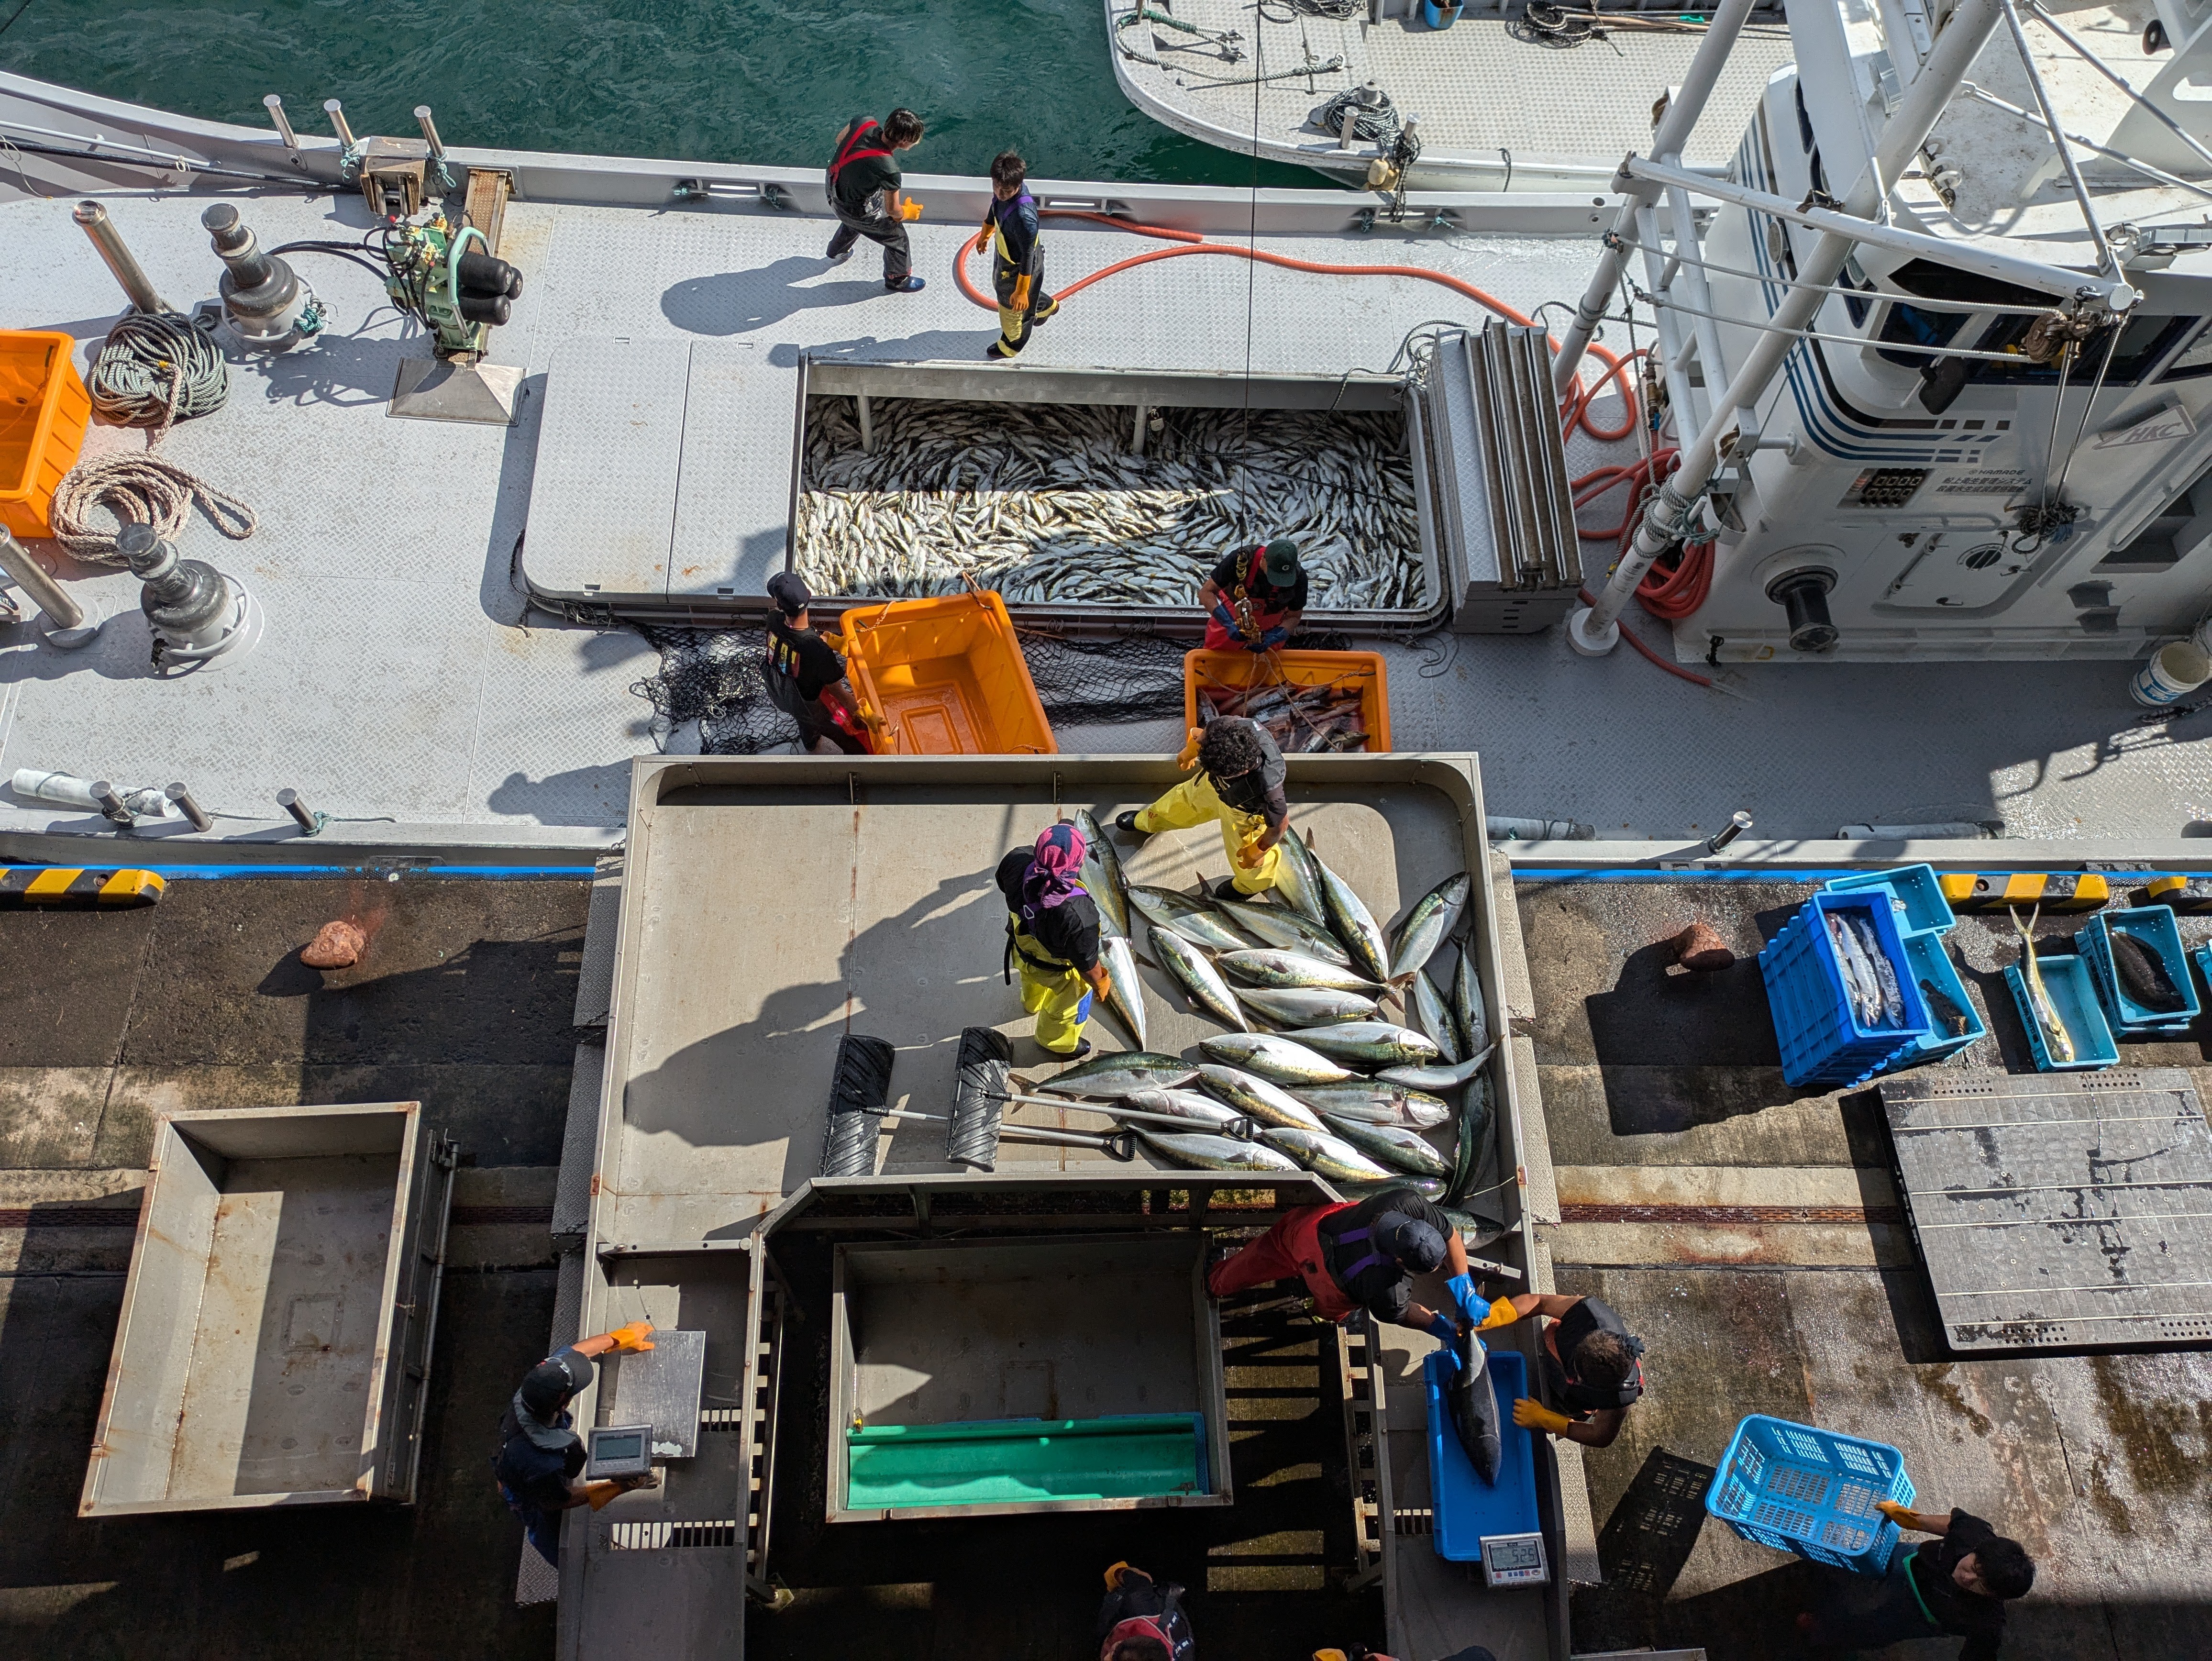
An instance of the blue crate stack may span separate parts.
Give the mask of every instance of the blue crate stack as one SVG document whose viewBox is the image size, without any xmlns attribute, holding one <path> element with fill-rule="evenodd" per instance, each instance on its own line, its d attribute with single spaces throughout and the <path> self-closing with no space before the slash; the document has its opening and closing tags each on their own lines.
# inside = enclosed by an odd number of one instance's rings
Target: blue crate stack
<svg viewBox="0 0 2212 1661">
<path fill-rule="evenodd" d="M 1755 1414 L 1741 1421 L 1706 1497 L 1706 1509 L 1742 1538 L 1857 1573 L 1878 1576 L 1883 1573 L 1901 1531 L 1875 1508 L 1881 1500 L 1909 1506 L 1916 1493 L 1899 1451 L 1893 1446 Z"/>
<path fill-rule="evenodd" d="M 1928 1025 L 1917 1036 L 1912 1050 L 1886 1069 L 1893 1072 L 1938 1060 L 1966 1048 L 1987 1034 L 1987 1027 L 1944 944 L 1945 938 L 1956 922 L 1933 867 L 1923 864 L 1835 879 L 1824 885 L 1832 892 L 1882 891 L 1890 894 L 1893 911 L 1914 984 L 1930 983 L 1967 1016 L 1966 1031 L 1955 1034 L 1938 1023 L 1931 1007 Z"/>
<path fill-rule="evenodd" d="M 1904 972 L 1909 963 L 1894 913 L 1897 896 L 1885 886 L 1815 892 L 1759 956 L 1781 1052 L 1784 1079 L 1792 1087 L 1813 1084 L 1844 1087 L 1863 1082 L 1909 1058 L 1917 1061 L 1919 1041 L 1929 1033 L 1930 1018 L 1916 980 Z M 1850 1001 L 1826 919 L 1831 913 L 1871 921 L 1880 948 L 1898 970 L 1904 1017 L 1900 1025 L 1870 1027 L 1860 1024 Z"/>
<path fill-rule="evenodd" d="M 2136 907 L 2124 913 L 2101 912 L 2076 933 L 2076 947 L 2088 970 L 2100 1003 L 2115 1037 L 2137 1038 L 2185 1035 L 2201 1012 L 2174 912 L 2170 906 Z M 2187 1002 L 2182 1012 L 2153 1012 L 2136 1003 L 2118 983 L 2109 936 L 2114 931 L 2127 933 L 2156 956 Z"/>
</svg>

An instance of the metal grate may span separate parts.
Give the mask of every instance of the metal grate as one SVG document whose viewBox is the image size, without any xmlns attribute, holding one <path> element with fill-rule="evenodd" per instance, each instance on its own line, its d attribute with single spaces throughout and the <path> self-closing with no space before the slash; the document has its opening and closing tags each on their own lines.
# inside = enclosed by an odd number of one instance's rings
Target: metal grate
<svg viewBox="0 0 2212 1661">
<path fill-rule="evenodd" d="M 730 1548 L 738 1542 L 739 1524 L 734 1519 L 707 1521 L 641 1521 L 606 1524 L 605 1541 L 609 1550 L 645 1550 Z"/>
<path fill-rule="evenodd" d="M 2212 1340 L 2212 1140 L 2188 1074 L 2180 1069 L 2114 1069 L 2097 1074 L 2015 1076 L 1979 1068 L 1937 1080 L 1911 1075 L 1881 1085 L 1896 1177 L 1950 1348 L 1959 1353 L 2180 1347 Z"/>
</svg>

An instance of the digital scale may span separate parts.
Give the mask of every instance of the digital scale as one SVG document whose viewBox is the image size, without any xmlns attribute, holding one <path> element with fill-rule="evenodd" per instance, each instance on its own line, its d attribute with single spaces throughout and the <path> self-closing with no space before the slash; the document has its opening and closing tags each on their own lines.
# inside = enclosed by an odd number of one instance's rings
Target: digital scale
<svg viewBox="0 0 2212 1661">
<path fill-rule="evenodd" d="M 1494 1589 L 1546 1585 L 1549 1579 L 1541 1534 L 1536 1532 L 1481 1536 L 1480 1558 L 1486 1586 Z"/>
<path fill-rule="evenodd" d="M 648 1425 L 595 1427 L 588 1432 L 587 1458 L 584 1475 L 588 1481 L 643 1476 L 652 1471 L 653 1426 Z"/>
</svg>

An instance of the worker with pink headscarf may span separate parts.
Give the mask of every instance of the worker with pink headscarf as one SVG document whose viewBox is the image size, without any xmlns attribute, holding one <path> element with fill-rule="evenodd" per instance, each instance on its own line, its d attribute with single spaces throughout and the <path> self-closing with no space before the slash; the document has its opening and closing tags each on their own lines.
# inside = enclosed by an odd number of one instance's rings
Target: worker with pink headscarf
<svg viewBox="0 0 2212 1661">
<path fill-rule="evenodd" d="M 1024 1009 L 1036 1017 L 1035 1037 L 1040 1047 L 1054 1056 L 1073 1060 L 1088 1054 L 1092 1047 L 1082 1035 L 1095 1004 L 1107 996 L 1111 983 L 1099 954 L 1101 925 L 1097 908 L 1079 879 L 1085 850 L 1085 840 L 1073 824 L 1060 823 L 1042 833 L 1031 849 L 1012 850 L 999 865 L 995 879 L 1009 909 L 1004 971 L 1009 984 L 1018 967 Z"/>
</svg>

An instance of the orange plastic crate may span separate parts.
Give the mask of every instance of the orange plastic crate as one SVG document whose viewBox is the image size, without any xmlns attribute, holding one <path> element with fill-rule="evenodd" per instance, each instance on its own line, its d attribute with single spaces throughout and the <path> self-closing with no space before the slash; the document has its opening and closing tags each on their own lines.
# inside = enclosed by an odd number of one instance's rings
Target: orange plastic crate
<svg viewBox="0 0 2212 1661">
<path fill-rule="evenodd" d="M 88 396 L 72 360 L 73 338 L 59 332 L 0 332 L 0 522 L 18 536 L 45 538 L 52 533 L 51 505 L 58 484 L 76 462 L 92 411 Z"/>
<path fill-rule="evenodd" d="M 1368 735 L 1364 753 L 1381 753 L 1391 749 L 1387 670 L 1382 656 L 1372 653 L 1279 650 L 1270 654 L 1199 649 L 1188 653 L 1185 661 L 1186 726 L 1199 727 L 1198 697 L 1203 687 L 1242 688 L 1273 679 L 1300 686 L 1325 685 L 1358 690 L 1360 693 L 1362 725 Z M 1285 753 L 1296 753 L 1297 745 L 1285 745 Z"/>
<path fill-rule="evenodd" d="M 886 726 L 877 739 L 878 752 L 901 754 L 1057 753 L 1057 746 L 1003 601 L 994 591 L 849 608 L 842 618 L 848 673 L 864 712 L 881 715 Z"/>
</svg>

